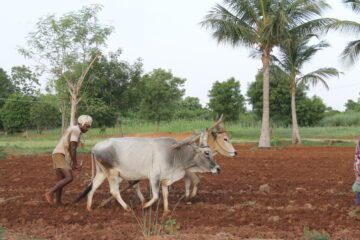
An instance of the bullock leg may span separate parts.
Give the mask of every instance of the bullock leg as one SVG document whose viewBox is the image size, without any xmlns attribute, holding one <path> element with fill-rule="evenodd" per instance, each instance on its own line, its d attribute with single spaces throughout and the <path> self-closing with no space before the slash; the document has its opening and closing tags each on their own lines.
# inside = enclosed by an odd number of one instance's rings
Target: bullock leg
<svg viewBox="0 0 360 240">
<path fill-rule="evenodd" d="M 190 192 L 191 182 L 191 178 L 189 178 L 187 174 L 188 174 L 187 171 L 184 177 L 185 187 L 185 200 L 188 201 L 190 197 Z"/>
<path fill-rule="evenodd" d="M 90 211 L 91 211 L 92 200 L 94 192 L 96 191 L 98 187 L 102 184 L 105 179 L 106 178 L 104 173 L 100 171 L 99 170 L 96 174 L 96 175 L 93 180 L 93 184 L 91 190 L 88 195 L 87 204 L 87 210 Z"/>
<path fill-rule="evenodd" d="M 163 184 L 162 185 L 162 192 L 163 196 L 164 210 L 164 214 L 166 214 L 170 213 L 168 202 L 168 194 L 169 196 L 168 190 L 168 186 Z"/>
<path fill-rule="evenodd" d="M 197 186 L 200 182 L 200 179 L 199 178 L 195 173 L 191 172 L 186 172 L 187 174 L 191 179 L 193 185 L 193 189 L 191 195 L 190 194 L 190 199 L 196 196 L 197 192 Z"/>
<path fill-rule="evenodd" d="M 131 210 L 128 206 L 123 200 L 121 197 L 119 189 L 119 184 L 122 180 L 123 179 L 118 177 L 112 176 L 108 178 L 109 183 L 110 187 L 110 191 L 113 196 L 119 203 L 124 209 L 124 210 L 129 211 Z"/>
<path fill-rule="evenodd" d="M 159 177 L 155 177 L 157 178 L 149 178 L 152 192 L 152 199 L 147 202 L 143 205 L 143 208 L 146 208 L 150 206 L 156 201 L 157 201 L 159 197 L 159 193 L 160 181 Z"/>
<path fill-rule="evenodd" d="M 145 200 L 145 199 L 142 193 L 141 194 L 140 185 L 138 182 L 134 187 L 138 196 L 140 200 L 142 205 L 144 204 Z"/>
</svg>

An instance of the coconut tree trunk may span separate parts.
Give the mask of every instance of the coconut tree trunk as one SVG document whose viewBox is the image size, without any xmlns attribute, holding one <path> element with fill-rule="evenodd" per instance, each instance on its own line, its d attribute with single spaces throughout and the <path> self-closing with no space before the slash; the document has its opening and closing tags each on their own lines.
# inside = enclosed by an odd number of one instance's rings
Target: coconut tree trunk
<svg viewBox="0 0 360 240">
<path fill-rule="evenodd" d="M 263 66 L 263 105 L 262 124 L 261 133 L 258 147 L 263 148 L 269 148 L 271 147 L 270 136 L 270 119 L 269 98 L 269 82 L 270 60 L 270 51 L 268 50 L 263 50 L 262 60 Z"/>
<path fill-rule="evenodd" d="M 299 132 L 299 128 L 297 120 L 296 105 L 296 86 L 292 86 L 291 89 L 291 105 L 292 123 L 292 144 L 301 144 L 301 140 Z"/>
</svg>

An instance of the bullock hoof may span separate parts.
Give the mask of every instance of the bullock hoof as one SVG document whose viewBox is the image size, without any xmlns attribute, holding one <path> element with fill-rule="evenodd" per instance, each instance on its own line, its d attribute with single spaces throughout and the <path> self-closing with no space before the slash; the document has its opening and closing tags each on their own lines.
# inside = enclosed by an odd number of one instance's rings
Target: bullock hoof
<svg viewBox="0 0 360 240">
<path fill-rule="evenodd" d="M 131 208 L 127 206 L 125 208 L 124 206 L 124 210 L 127 212 L 130 212 L 131 210 Z"/>
<path fill-rule="evenodd" d="M 164 213 L 162 213 L 166 216 L 170 214 L 170 210 L 164 210 Z"/>
<path fill-rule="evenodd" d="M 186 201 L 187 206 L 188 205 L 192 205 L 192 202 L 190 201 Z"/>
<path fill-rule="evenodd" d="M 93 211 L 91 207 L 87 207 L 87 209 L 90 213 L 91 212 Z"/>
</svg>

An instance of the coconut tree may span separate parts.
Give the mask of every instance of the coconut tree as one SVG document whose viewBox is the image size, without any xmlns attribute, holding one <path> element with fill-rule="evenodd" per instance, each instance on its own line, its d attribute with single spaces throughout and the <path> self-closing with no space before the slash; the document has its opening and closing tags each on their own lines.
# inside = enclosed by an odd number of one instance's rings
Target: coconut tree
<svg viewBox="0 0 360 240">
<path fill-rule="evenodd" d="M 301 144 L 301 140 L 299 132 L 296 110 L 296 91 L 299 84 L 309 84 L 316 85 L 319 83 L 323 84 L 326 89 L 329 89 L 327 82 L 327 78 L 335 76 L 339 76 L 340 73 L 337 69 L 328 67 L 321 68 L 305 74 L 302 74 L 302 70 L 305 64 L 309 62 L 314 55 L 319 51 L 330 46 L 325 41 L 321 41 L 316 44 L 309 45 L 309 41 L 314 37 L 318 37 L 316 35 L 312 34 L 301 36 L 293 33 L 291 40 L 283 43 L 280 45 L 280 49 L 277 59 L 275 56 L 274 61 L 280 69 L 282 71 L 276 71 L 281 79 L 288 81 L 291 94 L 291 105 L 292 127 L 292 144 Z"/>
<path fill-rule="evenodd" d="M 273 48 L 290 38 L 290 30 L 303 25 L 301 29 L 305 32 L 309 32 L 320 29 L 332 22 L 331 19 L 320 18 L 322 11 L 330 6 L 323 0 L 224 0 L 223 5 L 217 4 L 212 8 L 201 23 L 202 26 L 212 31 L 212 36 L 220 43 L 230 44 L 234 47 L 241 46 L 259 51 L 261 52 L 263 69 L 263 106 L 262 125 L 259 146 L 266 148 L 271 147 L 270 138 L 269 88 L 269 74 L 270 58 Z"/>
<path fill-rule="evenodd" d="M 342 60 L 347 63 L 347 64 L 352 65 L 358 60 L 360 51 L 360 40 L 355 40 L 349 42 L 343 51 L 341 55 Z M 360 23 L 352 21 L 340 21 L 334 26 L 339 28 L 343 29 L 342 30 L 357 34 L 360 33 Z M 343 2 L 346 6 L 351 7 L 351 8 L 355 13 L 359 14 L 360 12 L 360 1 L 358 0 L 343 0 Z"/>
</svg>

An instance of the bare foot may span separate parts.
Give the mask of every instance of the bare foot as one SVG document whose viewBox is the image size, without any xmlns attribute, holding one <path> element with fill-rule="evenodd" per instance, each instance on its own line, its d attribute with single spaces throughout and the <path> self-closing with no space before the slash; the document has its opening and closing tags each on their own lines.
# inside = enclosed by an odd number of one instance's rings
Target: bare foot
<svg viewBox="0 0 360 240">
<path fill-rule="evenodd" d="M 47 191 L 44 195 L 44 196 L 48 203 L 52 205 L 53 203 L 52 197 L 50 193 L 48 192 Z"/>
</svg>

